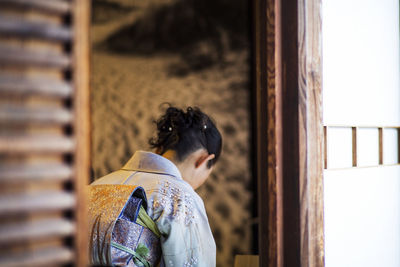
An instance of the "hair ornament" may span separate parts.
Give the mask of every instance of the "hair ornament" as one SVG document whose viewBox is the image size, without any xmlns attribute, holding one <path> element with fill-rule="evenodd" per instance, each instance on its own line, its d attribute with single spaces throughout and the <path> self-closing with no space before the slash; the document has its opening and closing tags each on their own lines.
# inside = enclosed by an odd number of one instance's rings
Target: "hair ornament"
<svg viewBox="0 0 400 267">
<path fill-rule="evenodd" d="M 172 127 L 169 127 L 168 130 L 170 132 L 172 132 Z"/>
<path fill-rule="evenodd" d="M 204 131 L 205 130 L 207 129 L 207 125 L 205 123 L 203 126 Z"/>
</svg>

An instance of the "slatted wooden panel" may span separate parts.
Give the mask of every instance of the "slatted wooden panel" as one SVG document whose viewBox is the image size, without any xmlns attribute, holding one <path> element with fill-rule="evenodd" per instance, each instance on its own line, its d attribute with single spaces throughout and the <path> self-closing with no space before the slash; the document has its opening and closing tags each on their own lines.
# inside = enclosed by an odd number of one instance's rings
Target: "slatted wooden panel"
<svg viewBox="0 0 400 267">
<path fill-rule="evenodd" d="M 83 189 L 88 180 L 88 158 L 89 152 L 88 131 L 89 127 L 88 100 L 88 37 L 89 3 L 85 0 L 0 0 L 0 247 L 0 266 L 48 266 L 65 265 L 86 266 L 85 195 Z"/>
</svg>

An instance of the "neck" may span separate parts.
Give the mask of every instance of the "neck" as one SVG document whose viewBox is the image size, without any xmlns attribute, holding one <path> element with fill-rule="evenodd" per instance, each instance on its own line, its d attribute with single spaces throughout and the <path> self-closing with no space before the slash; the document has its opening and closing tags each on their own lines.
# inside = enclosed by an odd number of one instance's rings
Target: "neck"
<svg viewBox="0 0 400 267">
<path fill-rule="evenodd" d="M 193 174 L 193 166 L 192 168 L 193 163 L 188 159 L 187 159 L 183 161 L 178 161 L 176 156 L 176 152 L 172 150 L 168 150 L 168 151 L 161 155 L 165 158 L 166 158 L 175 164 L 182 176 L 183 180 L 184 180 L 191 185 L 194 190 L 197 186 L 196 185 L 192 179 L 194 175 Z"/>
</svg>

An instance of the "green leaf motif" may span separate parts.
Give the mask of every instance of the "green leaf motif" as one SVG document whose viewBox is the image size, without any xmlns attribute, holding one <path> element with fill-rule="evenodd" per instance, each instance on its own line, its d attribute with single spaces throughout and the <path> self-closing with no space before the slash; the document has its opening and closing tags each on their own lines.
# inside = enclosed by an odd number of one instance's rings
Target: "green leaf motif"
<svg viewBox="0 0 400 267">
<path fill-rule="evenodd" d="M 149 253 L 149 248 L 147 248 L 144 244 L 140 243 L 137 247 L 135 251 L 136 253 L 145 259 L 146 259 Z"/>
</svg>

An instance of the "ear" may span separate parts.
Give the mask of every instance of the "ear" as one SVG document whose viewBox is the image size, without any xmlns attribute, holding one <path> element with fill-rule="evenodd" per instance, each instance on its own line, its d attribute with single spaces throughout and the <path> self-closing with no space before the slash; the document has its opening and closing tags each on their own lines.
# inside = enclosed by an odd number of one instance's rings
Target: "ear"
<svg viewBox="0 0 400 267">
<path fill-rule="evenodd" d="M 201 166 L 201 165 L 206 163 L 210 160 L 215 158 L 215 154 L 211 154 L 209 155 L 206 153 L 205 153 L 198 157 L 198 158 L 195 163 L 195 168 L 197 168 Z"/>
</svg>

